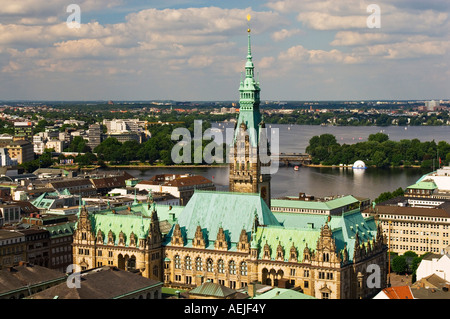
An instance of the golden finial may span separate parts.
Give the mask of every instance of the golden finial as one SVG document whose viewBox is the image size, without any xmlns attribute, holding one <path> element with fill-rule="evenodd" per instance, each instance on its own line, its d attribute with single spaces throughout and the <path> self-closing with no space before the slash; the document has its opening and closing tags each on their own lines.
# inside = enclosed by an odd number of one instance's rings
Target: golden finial
<svg viewBox="0 0 450 319">
<path fill-rule="evenodd" d="M 250 21 L 251 20 L 251 16 L 249 13 L 247 16 L 247 20 Z M 250 34 L 251 30 L 249 27 L 247 30 Z"/>
</svg>

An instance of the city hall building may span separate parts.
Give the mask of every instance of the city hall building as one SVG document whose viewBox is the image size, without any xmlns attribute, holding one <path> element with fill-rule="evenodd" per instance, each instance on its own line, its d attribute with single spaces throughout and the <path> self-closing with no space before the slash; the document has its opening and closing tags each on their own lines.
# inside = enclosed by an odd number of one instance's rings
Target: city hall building
<svg viewBox="0 0 450 319">
<path fill-rule="evenodd" d="M 207 191 L 195 191 L 186 206 L 175 207 L 154 204 L 150 195 L 147 203 L 135 203 L 131 206 L 104 210 L 92 214 L 81 206 L 73 243 L 74 262 L 84 269 L 107 265 L 112 265 L 127 270 L 139 272 L 146 277 L 164 282 L 165 286 L 180 289 L 191 289 L 207 281 L 217 283 L 235 289 L 243 288 L 254 282 L 280 287 L 293 288 L 320 299 L 339 299 L 368 298 L 375 295 L 386 286 L 387 249 L 381 225 L 376 223 L 373 217 L 364 218 L 359 207 L 345 203 L 346 209 L 324 210 L 320 202 L 308 203 L 310 210 L 320 210 L 325 213 L 295 212 L 284 209 L 292 206 L 292 199 L 276 200 L 276 212 L 271 210 L 270 176 L 265 169 L 271 164 L 260 160 L 259 149 L 266 147 L 263 135 L 265 126 L 259 110 L 260 96 L 259 83 L 255 80 L 250 41 L 250 30 L 248 30 L 248 53 L 245 68 L 245 77 L 240 84 L 240 110 L 231 151 L 229 192 Z"/>
</svg>

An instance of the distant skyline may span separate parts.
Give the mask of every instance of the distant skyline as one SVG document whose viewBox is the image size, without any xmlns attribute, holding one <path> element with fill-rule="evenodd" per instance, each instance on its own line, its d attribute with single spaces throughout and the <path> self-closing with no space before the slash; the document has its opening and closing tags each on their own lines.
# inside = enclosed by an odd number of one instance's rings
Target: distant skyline
<svg viewBox="0 0 450 319">
<path fill-rule="evenodd" d="M 0 5 L 0 100 L 59 100 L 63 101 L 116 100 L 237 101 L 239 82 L 246 58 L 247 27 L 251 27 L 253 61 L 261 84 L 261 100 L 325 101 L 330 100 L 448 100 L 450 96 L 450 3 L 446 0 L 425 1 L 413 0 L 370 1 L 354 0 L 250 0 L 244 1 L 158 0 L 154 1 L 132 0 L 19 0 Z M 66 20 L 72 13 L 65 11 L 70 4 L 78 5 L 81 11 L 81 25 L 79 29 L 67 27 Z M 380 28 L 368 28 L 367 19 L 373 13 L 366 10 L 371 3 L 380 7 Z M 252 18 L 248 24 L 246 17 L 248 13 Z"/>
</svg>

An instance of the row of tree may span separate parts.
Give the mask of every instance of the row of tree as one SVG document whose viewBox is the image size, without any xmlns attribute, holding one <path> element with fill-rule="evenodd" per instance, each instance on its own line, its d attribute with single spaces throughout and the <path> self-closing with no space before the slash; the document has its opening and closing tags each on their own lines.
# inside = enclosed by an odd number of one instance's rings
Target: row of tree
<svg viewBox="0 0 450 319">
<path fill-rule="evenodd" d="M 431 141 L 422 142 L 417 139 L 410 140 L 390 141 L 388 135 L 382 133 L 370 134 L 367 141 L 351 144 L 339 144 L 333 134 L 325 134 L 311 138 L 305 152 L 311 155 L 313 164 L 331 165 L 348 164 L 352 164 L 358 160 L 362 160 L 369 166 L 382 167 L 419 165 L 425 168 L 437 167 L 439 163 L 450 163 L 450 144 L 444 141 L 437 142 Z"/>
<path fill-rule="evenodd" d="M 439 113 L 429 114 L 425 113 L 415 116 L 400 114 L 393 115 L 384 113 L 376 114 L 344 112 L 336 111 L 320 112 L 311 112 L 303 110 L 296 110 L 289 114 L 271 113 L 273 114 L 265 114 L 265 122 L 271 124 L 286 124 L 309 125 L 315 125 L 330 124 L 340 126 L 392 126 L 390 125 L 404 126 L 408 125 L 415 126 L 425 125 L 430 126 L 437 126 L 446 125 L 450 119 L 450 113 L 443 111 Z"/>
</svg>

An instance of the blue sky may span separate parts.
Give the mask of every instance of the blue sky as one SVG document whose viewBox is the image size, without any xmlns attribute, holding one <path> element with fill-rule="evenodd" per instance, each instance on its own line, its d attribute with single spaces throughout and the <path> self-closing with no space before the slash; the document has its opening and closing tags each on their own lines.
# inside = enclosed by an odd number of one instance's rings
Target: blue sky
<svg viewBox="0 0 450 319">
<path fill-rule="evenodd" d="M 119 0 L 16 0 L 0 5 L 0 100 L 20 99 L 37 100 L 149 100 L 163 99 L 186 100 L 237 100 L 239 79 L 245 63 L 247 34 L 247 14 L 251 13 L 252 45 L 255 66 L 261 83 L 263 100 L 323 100 L 448 99 L 450 74 L 450 3 L 445 0 L 424 1 L 412 0 L 369 1 L 357 0 L 263 0 L 191 1 L 175 0 L 161 1 Z M 66 9 L 71 3 L 79 5 L 81 12 L 81 24 L 79 29 L 70 29 L 66 23 L 69 14 Z M 380 28 L 369 28 L 366 21 L 373 12 L 366 9 L 372 2 L 380 8 Z"/>
</svg>

